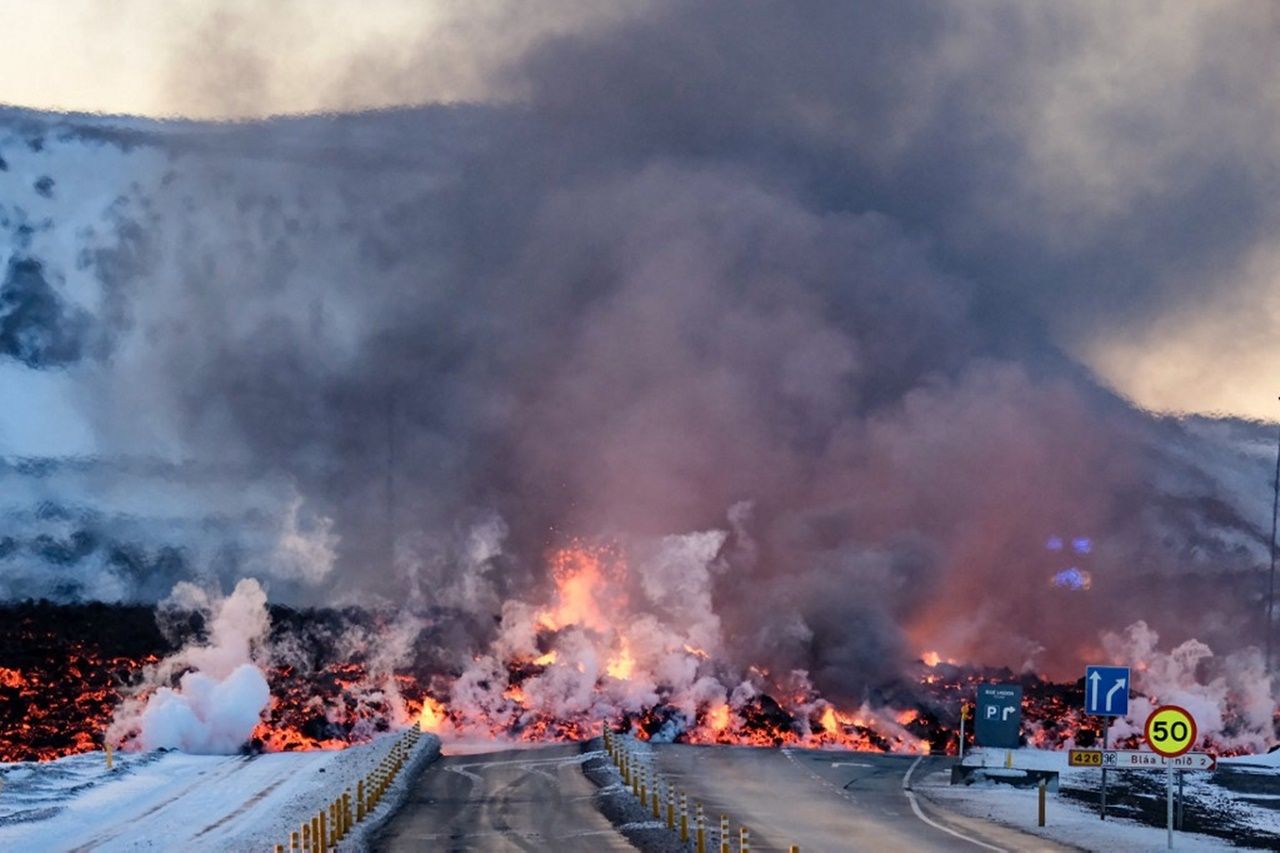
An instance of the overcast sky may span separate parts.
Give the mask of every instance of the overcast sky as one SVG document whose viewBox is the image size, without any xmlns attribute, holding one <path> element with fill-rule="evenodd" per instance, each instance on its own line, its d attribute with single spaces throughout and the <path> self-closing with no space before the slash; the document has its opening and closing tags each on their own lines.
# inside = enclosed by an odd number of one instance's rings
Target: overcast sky
<svg viewBox="0 0 1280 853">
<path fill-rule="evenodd" d="M 268 3 L 221 0 L 0 0 L 0 103 L 44 109 L 223 119 L 323 110 L 341 111 L 441 101 L 505 101 L 526 98 L 524 77 L 502 73 L 509 64 L 551 34 L 579 34 L 649 13 L 659 2 L 524 2 L 278 0 Z M 1014 108 L 993 95 L 992 113 L 1025 144 L 1022 187 L 1035 190 L 1041 209 L 1006 215 L 1035 215 L 1051 234 L 1059 218 L 1064 256 L 1163 196 L 1165 209 L 1176 205 L 1182 177 L 1223 172 L 1223 184 L 1252 181 L 1259 196 L 1275 178 L 1280 140 L 1280 82 L 1276 72 L 1277 7 L 1267 2 L 1205 3 L 1033 4 L 1012 16 L 989 3 L 954 4 L 943 54 L 901 59 L 903 80 L 968 66 L 992 45 L 1041 51 L 1039 67 L 1017 92 L 1029 95 Z M 1280 255 L 1268 229 L 1256 240 L 1241 230 L 1205 267 L 1161 270 L 1162 289 L 1195 296 L 1128 300 L 1122 315 L 1076 310 L 1094 291 L 1050 303 L 1047 324 L 1056 341 L 1126 395 L 1150 409 L 1223 413 L 1275 419 L 1280 359 Z M 937 103 L 906 104 L 883 130 L 883 156 L 894 155 Z M 1246 211 L 1224 190 L 1224 208 L 1201 210 L 1205 230 L 1241 216 L 1255 226 L 1273 220 L 1271 208 Z M 1005 45 L 991 22 L 1014 16 L 1025 45 Z M 1029 65 L 1013 48 L 1008 75 L 1025 75 Z M 1204 205 L 1204 192 L 1187 192 L 1186 205 Z M 1185 241 L 1185 235 L 1170 232 L 1170 247 Z"/>
</svg>

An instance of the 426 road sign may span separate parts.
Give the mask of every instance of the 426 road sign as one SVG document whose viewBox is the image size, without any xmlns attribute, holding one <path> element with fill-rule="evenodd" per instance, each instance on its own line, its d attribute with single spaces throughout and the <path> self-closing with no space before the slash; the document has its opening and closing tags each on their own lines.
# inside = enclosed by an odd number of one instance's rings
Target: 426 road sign
<svg viewBox="0 0 1280 853">
<path fill-rule="evenodd" d="M 1126 716 L 1128 712 L 1130 677 L 1129 667 L 1113 666 L 1087 666 L 1085 674 L 1085 713 L 1092 715 L 1113 716 Z"/>
<path fill-rule="evenodd" d="M 1157 753 L 1134 750 L 1077 750 L 1069 750 L 1068 759 L 1069 766 L 1115 769 L 1162 769 L 1170 766 L 1174 769 L 1192 771 L 1198 770 L 1211 771 L 1216 769 L 1216 758 L 1211 754 L 1200 752 L 1187 752 L 1175 757 L 1167 758 Z"/>
</svg>

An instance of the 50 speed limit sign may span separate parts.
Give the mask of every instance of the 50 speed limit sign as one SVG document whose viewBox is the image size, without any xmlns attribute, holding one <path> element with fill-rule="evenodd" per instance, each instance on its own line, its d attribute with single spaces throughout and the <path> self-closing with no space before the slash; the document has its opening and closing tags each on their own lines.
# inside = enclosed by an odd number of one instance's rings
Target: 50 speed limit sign
<svg viewBox="0 0 1280 853">
<path fill-rule="evenodd" d="M 1197 738 L 1197 730 L 1195 722 L 1190 713 L 1180 706 L 1166 705 L 1155 709 L 1148 718 L 1145 727 L 1145 738 L 1153 751 L 1168 758 L 1177 757 L 1189 751 Z"/>
</svg>

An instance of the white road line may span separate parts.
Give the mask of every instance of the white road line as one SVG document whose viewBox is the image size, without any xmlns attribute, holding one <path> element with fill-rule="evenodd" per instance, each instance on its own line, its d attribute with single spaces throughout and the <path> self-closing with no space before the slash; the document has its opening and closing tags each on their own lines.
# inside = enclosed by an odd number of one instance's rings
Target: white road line
<svg viewBox="0 0 1280 853">
<path fill-rule="evenodd" d="M 924 756 L 920 755 L 910 766 L 903 777 L 902 786 L 903 793 L 907 798 L 916 816 L 925 823 L 935 828 L 979 847 L 994 851 L 998 853 L 1007 853 L 1003 849 L 971 837 L 934 821 L 924 814 L 910 785 L 910 777 Z"/>
</svg>

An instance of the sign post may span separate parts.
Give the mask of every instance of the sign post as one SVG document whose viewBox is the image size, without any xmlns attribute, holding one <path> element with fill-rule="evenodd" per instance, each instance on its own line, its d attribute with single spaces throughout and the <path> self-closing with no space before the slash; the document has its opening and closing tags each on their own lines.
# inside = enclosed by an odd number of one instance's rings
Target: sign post
<svg viewBox="0 0 1280 853">
<path fill-rule="evenodd" d="M 1007 749 L 1018 748 L 1020 735 L 1022 688 L 1020 684 L 980 684 L 977 689 L 977 713 L 974 730 L 976 741 L 983 746 Z"/>
<path fill-rule="evenodd" d="M 1128 715 L 1130 672 L 1128 667 L 1091 665 L 1086 667 L 1085 680 L 1085 713 L 1105 717 L 1103 725 L 1103 750 L 1109 749 L 1110 717 Z M 1100 802 L 1100 819 L 1106 820 L 1107 770 L 1105 764 L 1102 771 Z"/>
<path fill-rule="evenodd" d="M 1153 751 L 1166 759 L 1176 759 L 1189 751 L 1197 738 L 1197 727 L 1191 714 L 1180 706 L 1164 705 L 1155 709 L 1148 718 L 1144 730 L 1144 736 Z M 1167 840 L 1168 848 L 1173 849 L 1173 782 L 1174 762 L 1169 760 L 1166 766 Z"/>
<path fill-rule="evenodd" d="M 1213 755 L 1201 752 L 1188 752 L 1173 758 L 1167 758 L 1154 752 L 1135 750 L 1115 750 L 1071 749 L 1068 754 L 1070 767 L 1094 767 L 1100 769 L 1122 770 L 1159 769 L 1171 766 L 1179 772 L 1194 771 L 1212 771 L 1216 769 L 1216 760 Z"/>
</svg>

